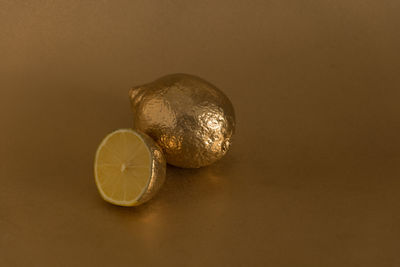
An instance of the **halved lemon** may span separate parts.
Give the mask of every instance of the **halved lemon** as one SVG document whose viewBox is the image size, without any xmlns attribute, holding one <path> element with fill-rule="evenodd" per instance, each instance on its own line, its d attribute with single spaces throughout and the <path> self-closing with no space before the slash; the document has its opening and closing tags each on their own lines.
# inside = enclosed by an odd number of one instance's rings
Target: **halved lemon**
<svg viewBox="0 0 400 267">
<path fill-rule="evenodd" d="M 149 137 L 146 134 L 129 129 L 121 129 L 113 132 L 106 136 L 99 146 L 96 153 L 94 169 L 96 185 L 103 199 L 110 203 L 121 206 L 137 206 L 149 200 L 155 195 L 162 185 L 165 179 L 166 167 L 166 162 L 161 148 Z"/>
</svg>

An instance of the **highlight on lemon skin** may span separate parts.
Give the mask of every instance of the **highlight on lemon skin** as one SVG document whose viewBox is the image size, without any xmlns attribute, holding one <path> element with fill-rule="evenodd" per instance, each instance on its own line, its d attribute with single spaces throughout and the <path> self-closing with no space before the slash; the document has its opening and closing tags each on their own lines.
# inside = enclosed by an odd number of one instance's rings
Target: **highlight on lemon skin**
<svg viewBox="0 0 400 267">
<path fill-rule="evenodd" d="M 166 167 L 166 162 L 161 149 L 150 137 L 143 133 L 129 129 L 121 129 L 113 132 L 106 136 L 99 146 L 96 153 L 94 166 L 95 180 L 99 193 L 104 200 L 110 203 L 121 206 L 137 206 L 151 199 L 158 191 L 162 185 L 165 179 Z"/>
<path fill-rule="evenodd" d="M 231 146 L 235 129 L 235 114 L 233 106 L 230 100 L 220 89 L 201 78 L 193 75 L 178 73 L 164 76 L 152 82 L 131 88 L 129 94 L 133 115 L 134 127 L 152 137 L 163 150 L 168 163 L 175 166 L 185 168 L 197 168 L 210 165 L 224 157 Z"/>
</svg>

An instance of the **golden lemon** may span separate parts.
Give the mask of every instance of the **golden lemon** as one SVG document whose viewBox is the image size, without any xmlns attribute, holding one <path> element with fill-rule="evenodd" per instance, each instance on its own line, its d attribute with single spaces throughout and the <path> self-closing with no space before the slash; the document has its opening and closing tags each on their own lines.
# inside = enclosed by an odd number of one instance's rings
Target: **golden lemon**
<svg viewBox="0 0 400 267">
<path fill-rule="evenodd" d="M 134 117 L 134 127 L 152 137 L 160 146 L 163 150 L 168 163 L 179 167 L 196 168 L 209 165 L 222 158 L 227 152 L 232 143 L 232 139 L 235 129 L 235 118 L 233 106 L 225 94 L 212 84 L 196 76 L 185 74 L 172 74 L 159 78 L 153 82 L 132 88 L 129 93 Z"/>
<path fill-rule="evenodd" d="M 105 137 L 99 146 L 96 153 L 94 170 L 96 184 L 102 198 L 106 201 L 116 205 L 125 206 L 137 206 L 151 199 L 158 191 L 165 180 L 166 168 L 166 162 L 161 149 L 151 138 L 142 133 L 128 129 L 121 129 L 111 133 Z"/>
</svg>

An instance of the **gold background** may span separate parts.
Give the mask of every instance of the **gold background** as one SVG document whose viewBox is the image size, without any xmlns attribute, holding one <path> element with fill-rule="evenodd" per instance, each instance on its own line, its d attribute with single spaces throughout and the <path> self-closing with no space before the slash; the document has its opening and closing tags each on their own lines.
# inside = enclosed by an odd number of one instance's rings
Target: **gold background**
<svg viewBox="0 0 400 267">
<path fill-rule="evenodd" d="M 146 266 L 150 265 L 191 266 L 400 266 L 400 194 L 400 75 L 400 2 L 396 0 L 282 1 L 54 1 L 47 0 L 15 1 L 0 0 L 0 266 Z M 169 167 L 165 186 L 153 201 L 137 208 L 119 208 L 105 203 L 96 191 L 92 167 L 95 150 L 102 138 L 113 129 L 132 126 L 128 92 L 131 86 L 148 82 L 163 75 L 176 72 L 184 72 L 198 75 L 220 87 L 232 99 L 237 117 L 237 130 L 235 142 L 227 156 L 216 165 L 197 170 L 187 170 Z"/>
</svg>

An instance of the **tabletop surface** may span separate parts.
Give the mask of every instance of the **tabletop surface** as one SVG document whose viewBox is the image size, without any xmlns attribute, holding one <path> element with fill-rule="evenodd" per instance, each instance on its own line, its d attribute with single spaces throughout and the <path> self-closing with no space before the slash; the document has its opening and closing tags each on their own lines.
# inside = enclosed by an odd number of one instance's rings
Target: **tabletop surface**
<svg viewBox="0 0 400 267">
<path fill-rule="evenodd" d="M 400 266 L 400 178 L 400 51 L 400 2 L 395 0 L 283 1 L 99 1 L 54 1 L 46 0 L 14 1 L 0 0 L 0 247 L 0 266 L 302 266 L 306 267 L 369 266 Z M 113 129 L 132 127 L 132 114 L 129 106 L 128 91 L 131 86 L 149 82 L 163 75 L 178 72 L 195 74 L 211 82 L 223 90 L 233 102 L 237 118 L 237 130 L 232 148 L 224 159 L 211 166 L 199 169 L 180 169 L 168 165 L 166 182 L 158 195 L 147 204 L 134 208 L 115 207 L 104 202 L 97 192 L 93 175 L 94 154 L 101 139 Z"/>
</svg>

